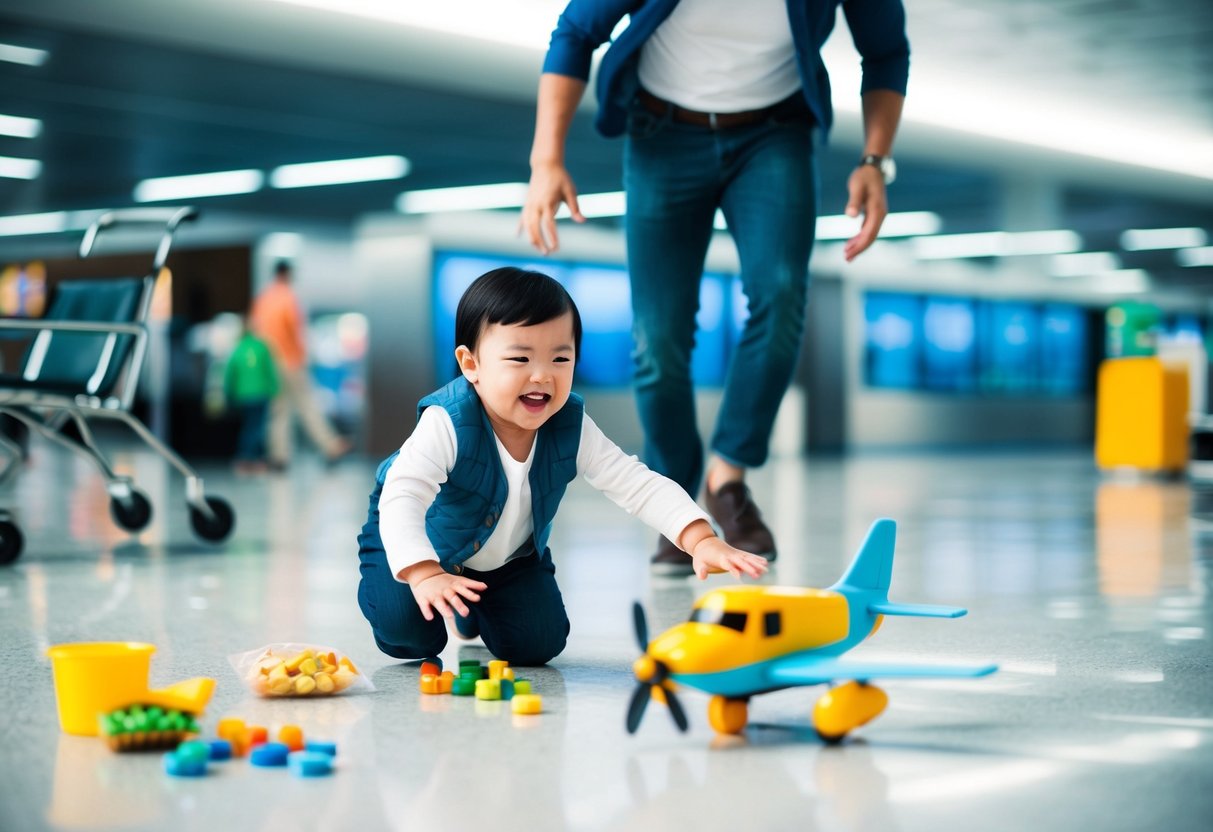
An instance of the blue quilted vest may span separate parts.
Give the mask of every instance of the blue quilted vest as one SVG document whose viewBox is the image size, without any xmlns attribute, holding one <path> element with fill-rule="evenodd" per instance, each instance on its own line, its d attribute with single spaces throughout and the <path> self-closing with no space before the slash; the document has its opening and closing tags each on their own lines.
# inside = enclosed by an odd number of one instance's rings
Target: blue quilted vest
<svg viewBox="0 0 1213 832">
<path fill-rule="evenodd" d="M 472 386 L 461 376 L 418 402 L 417 419 L 428 406 L 441 406 L 450 416 L 455 429 L 457 454 L 455 464 L 426 515 L 426 532 L 444 567 L 449 572 L 477 553 L 494 531 L 507 498 L 507 482 L 489 419 Z M 532 505 L 533 539 L 537 553 L 545 559 L 549 557 L 546 547 L 555 513 L 569 483 L 575 478 L 584 407 L 581 397 L 572 393 L 564 407 L 538 430 L 529 479 Z M 383 549 L 379 528 L 378 504 L 387 472 L 398 455 L 398 450 L 381 463 L 376 472 L 376 484 L 370 496 L 368 518 L 359 537 L 360 550 Z"/>
</svg>

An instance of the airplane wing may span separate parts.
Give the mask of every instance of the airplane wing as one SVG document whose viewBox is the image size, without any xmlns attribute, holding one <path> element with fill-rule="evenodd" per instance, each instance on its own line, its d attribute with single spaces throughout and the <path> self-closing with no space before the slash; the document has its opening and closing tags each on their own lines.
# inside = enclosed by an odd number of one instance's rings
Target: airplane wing
<svg viewBox="0 0 1213 832">
<path fill-rule="evenodd" d="M 775 682 L 787 685 L 807 685 L 827 683 L 839 680 L 858 680 L 865 681 L 878 678 L 970 678 L 988 675 L 998 670 L 997 665 L 961 666 L 881 663 L 800 657 L 786 659 L 779 662 L 769 671 L 769 678 Z"/>
</svg>

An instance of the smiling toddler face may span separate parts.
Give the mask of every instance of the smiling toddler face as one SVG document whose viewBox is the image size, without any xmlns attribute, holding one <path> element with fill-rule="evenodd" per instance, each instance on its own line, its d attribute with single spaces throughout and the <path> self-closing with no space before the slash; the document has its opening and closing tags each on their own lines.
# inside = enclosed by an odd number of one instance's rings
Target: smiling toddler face
<svg viewBox="0 0 1213 832">
<path fill-rule="evenodd" d="M 456 352 L 464 375 L 475 387 L 494 427 L 500 436 L 503 430 L 535 431 L 564 406 L 570 396 L 575 358 L 575 340 L 572 314 L 568 313 L 550 320 L 529 326 L 517 324 L 488 324 L 481 333 L 474 354 L 462 346 Z"/>
</svg>

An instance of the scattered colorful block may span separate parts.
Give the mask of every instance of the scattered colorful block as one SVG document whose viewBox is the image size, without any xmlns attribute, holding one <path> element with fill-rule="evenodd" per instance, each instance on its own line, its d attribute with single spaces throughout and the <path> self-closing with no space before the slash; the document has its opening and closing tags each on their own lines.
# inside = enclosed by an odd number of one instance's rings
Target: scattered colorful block
<svg viewBox="0 0 1213 832">
<path fill-rule="evenodd" d="M 302 729 L 296 725 L 285 725 L 279 730 L 278 737 L 279 742 L 283 744 L 291 751 L 299 751 L 304 749 L 304 738 Z"/>
<path fill-rule="evenodd" d="M 336 742 L 328 741 L 307 741 L 305 748 L 306 751 L 326 754 L 331 757 L 335 756 L 337 752 Z"/>
<path fill-rule="evenodd" d="M 287 762 L 292 772 L 296 775 L 302 777 L 313 777 L 329 775 L 332 771 L 332 756 L 326 753 L 309 751 L 297 751 L 289 754 Z"/>
<path fill-rule="evenodd" d="M 268 742 L 252 749 L 250 756 L 250 762 L 254 765 L 261 767 L 278 767 L 287 765 L 287 758 L 290 751 L 287 745 L 279 742 Z"/>
<path fill-rule="evenodd" d="M 501 687 L 499 679 L 481 679 L 476 681 L 475 686 L 475 697 L 479 700 L 484 700 L 488 701 L 501 699 Z"/>
<path fill-rule="evenodd" d="M 542 713 L 542 696 L 531 694 L 515 694 L 511 702 L 512 713 L 530 715 Z"/>
</svg>

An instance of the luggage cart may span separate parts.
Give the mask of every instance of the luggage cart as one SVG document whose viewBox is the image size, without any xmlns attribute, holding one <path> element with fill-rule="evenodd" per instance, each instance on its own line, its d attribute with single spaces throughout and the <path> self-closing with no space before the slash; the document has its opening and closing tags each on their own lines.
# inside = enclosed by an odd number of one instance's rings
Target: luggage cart
<svg viewBox="0 0 1213 832">
<path fill-rule="evenodd" d="M 48 440 L 92 459 L 105 477 L 112 519 L 122 528 L 134 533 L 146 527 L 152 518 L 152 503 L 130 478 L 116 473 L 98 446 L 88 422 L 101 418 L 121 422 L 186 478 L 186 500 L 192 529 L 203 540 L 220 543 L 230 535 L 236 519 L 231 505 L 221 498 L 206 495 L 201 476 L 130 412 L 148 347 L 147 322 L 155 280 L 166 260 L 177 228 L 199 216 L 192 207 L 122 209 L 104 213 L 89 227 L 80 245 L 80 257 L 88 257 L 100 235 L 122 225 L 161 229 L 150 272 L 146 276 L 62 281 L 56 288 L 44 319 L 36 321 L 0 320 L 0 330 L 29 332 L 33 335 L 19 373 L 0 373 L 0 411 Z M 11 564 L 21 555 L 24 537 L 10 510 L 0 508 L 0 565 Z M 0 434 L 0 456 L 10 457 L 0 476 L 0 485 L 17 476 L 24 453 L 19 444 Z M 77 436 L 63 432 L 70 421 Z"/>
</svg>

